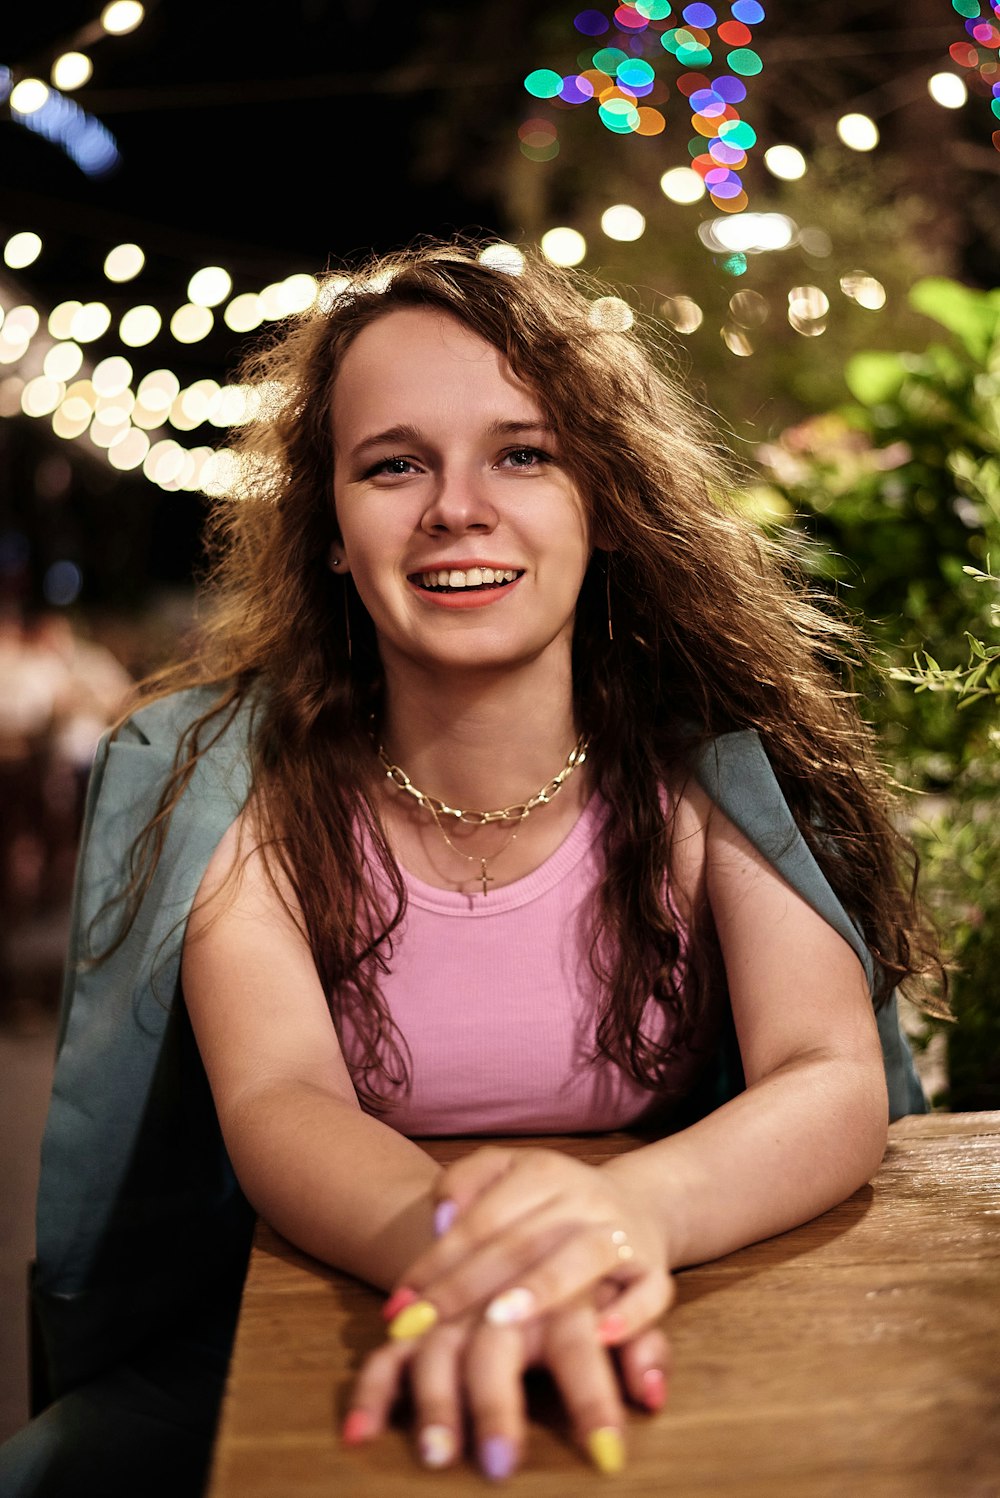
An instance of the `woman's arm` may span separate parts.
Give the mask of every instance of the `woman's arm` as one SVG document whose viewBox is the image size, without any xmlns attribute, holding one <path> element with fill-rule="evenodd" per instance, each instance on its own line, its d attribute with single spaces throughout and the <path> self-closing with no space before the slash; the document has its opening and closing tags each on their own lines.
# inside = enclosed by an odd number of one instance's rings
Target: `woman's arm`
<svg viewBox="0 0 1000 1498">
<path fill-rule="evenodd" d="M 625 1288 L 614 1308 L 618 1338 L 630 1335 L 664 1309 L 664 1271 L 715 1257 L 808 1220 L 850 1195 L 876 1171 L 887 1140 L 887 1099 L 880 1043 L 862 966 L 849 946 L 777 873 L 696 786 L 683 799 L 676 843 L 680 893 L 689 900 L 707 900 L 719 935 L 748 1090 L 693 1127 L 590 1170 L 549 1151 L 479 1151 L 442 1173 L 435 1192 L 456 1202 L 456 1225 L 406 1272 L 405 1282 L 449 1318 L 516 1286 L 513 1311 L 539 1315 L 613 1274 Z M 614 1232 L 625 1232 L 632 1255 L 623 1265 L 615 1262 Z"/>
<path fill-rule="evenodd" d="M 205 873 L 186 932 L 181 985 L 235 1173 L 252 1206 L 274 1227 L 306 1251 L 385 1289 L 432 1239 L 432 1189 L 441 1168 L 406 1137 L 360 1110 L 308 944 L 274 889 L 245 815 L 229 829 Z"/>
<path fill-rule="evenodd" d="M 722 813 L 697 792 L 701 804 L 688 807 L 705 822 L 705 883 L 724 960 L 747 1090 L 693 1126 L 603 1167 L 620 1180 L 643 1190 L 666 1235 L 671 1268 L 711 1259 L 811 1219 L 847 1197 L 874 1175 L 886 1146 L 888 1109 L 882 1053 L 865 974 L 853 950 L 778 874 Z"/>
</svg>

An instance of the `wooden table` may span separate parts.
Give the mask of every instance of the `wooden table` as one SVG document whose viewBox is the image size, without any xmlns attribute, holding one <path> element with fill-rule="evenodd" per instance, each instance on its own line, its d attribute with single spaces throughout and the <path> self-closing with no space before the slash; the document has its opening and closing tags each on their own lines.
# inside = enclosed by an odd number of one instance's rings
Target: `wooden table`
<svg viewBox="0 0 1000 1498">
<path fill-rule="evenodd" d="M 997 1498 L 1000 1493 L 1000 1112 L 909 1117 L 892 1126 L 886 1159 L 873 1183 L 821 1218 L 796 1230 L 678 1275 L 678 1303 L 668 1319 L 676 1362 L 670 1403 L 660 1416 L 634 1415 L 627 1432 L 629 1463 L 612 1487 L 581 1458 L 558 1423 L 532 1423 L 525 1466 L 512 1480 L 513 1490 L 538 1498 L 606 1492 L 685 1498 Z M 409 1435 L 401 1429 L 364 1448 L 342 1448 L 336 1433 L 357 1362 L 382 1336 L 378 1293 L 306 1257 L 261 1225 L 252 1255 L 208 1498 L 411 1498 L 420 1494 L 482 1495 L 489 1486 L 469 1462 L 447 1472 L 428 1472 L 416 1464 Z M 636 1141 L 615 1136 L 558 1141 L 594 1163 Z M 443 1161 L 467 1150 L 469 1141 L 438 1141 L 432 1151 Z"/>
</svg>

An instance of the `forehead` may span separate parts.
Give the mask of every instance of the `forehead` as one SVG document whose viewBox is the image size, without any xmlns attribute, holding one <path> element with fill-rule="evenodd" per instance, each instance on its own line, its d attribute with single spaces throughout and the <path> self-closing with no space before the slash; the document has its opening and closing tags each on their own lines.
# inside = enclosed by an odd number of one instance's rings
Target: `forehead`
<svg viewBox="0 0 1000 1498">
<path fill-rule="evenodd" d="M 345 353 L 334 387 L 332 408 L 335 430 L 404 419 L 416 423 L 451 411 L 472 414 L 480 410 L 494 416 L 542 419 L 542 408 L 530 388 L 515 376 L 502 352 L 447 312 L 426 308 L 401 308 L 383 314 L 359 333 Z"/>
</svg>

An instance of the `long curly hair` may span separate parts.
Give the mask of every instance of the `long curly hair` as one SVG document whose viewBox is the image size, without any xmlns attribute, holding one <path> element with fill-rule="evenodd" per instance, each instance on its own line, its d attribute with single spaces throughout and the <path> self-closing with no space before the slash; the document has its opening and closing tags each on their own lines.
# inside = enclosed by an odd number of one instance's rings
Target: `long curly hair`
<svg viewBox="0 0 1000 1498">
<path fill-rule="evenodd" d="M 864 651 L 859 636 L 830 601 L 813 596 L 790 546 L 767 540 L 732 500 L 735 474 L 706 417 L 671 370 L 668 348 L 653 329 L 637 330 L 623 301 L 579 273 L 558 270 L 533 251 L 493 253 L 465 240 L 427 243 L 324 280 L 315 306 L 287 322 L 244 362 L 240 375 L 252 414 L 216 461 L 219 493 L 208 523 L 204 622 L 196 654 L 143 684 L 142 700 L 195 684 L 217 688 L 211 705 L 185 732 L 157 810 L 133 851 L 121 940 L 145 893 L 174 807 L 198 761 L 248 698 L 255 705 L 249 750 L 262 844 L 275 889 L 289 881 L 338 1028 L 349 1023 L 364 1053 L 355 1081 L 370 1107 L 383 1108 L 408 1078 L 408 1056 L 379 989 L 405 905 L 405 888 L 378 816 L 370 724 L 381 708 L 381 671 L 374 629 L 350 579 L 334 576 L 326 558 L 334 540 L 332 394 L 344 354 L 363 327 L 396 308 L 441 309 L 498 349 L 541 403 L 602 542 L 584 577 L 574 625 L 573 676 L 577 725 L 590 736 L 597 786 L 612 810 L 604 831 L 605 874 L 593 917 L 592 959 L 604 996 L 597 1026 L 597 1048 L 645 1086 L 665 1086 L 677 1054 L 701 1048 L 710 998 L 724 979 L 708 912 L 690 912 L 683 942 L 668 894 L 673 833 L 662 790 L 684 783 L 694 751 L 717 734 L 756 729 L 799 828 L 875 959 L 877 1006 L 904 980 L 936 966 L 936 944 L 916 905 L 916 862 L 894 823 L 892 790 L 851 691 L 851 666 Z M 361 827 L 376 850 L 392 898 L 380 907 L 361 855 Z M 641 1021 L 650 996 L 667 1011 L 666 1041 L 652 1043 Z"/>
</svg>

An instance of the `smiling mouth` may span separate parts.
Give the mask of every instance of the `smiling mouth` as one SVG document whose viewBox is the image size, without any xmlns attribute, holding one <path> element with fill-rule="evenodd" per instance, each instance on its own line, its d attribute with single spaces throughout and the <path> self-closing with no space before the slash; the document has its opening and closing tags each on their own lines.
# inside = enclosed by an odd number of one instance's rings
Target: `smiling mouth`
<svg viewBox="0 0 1000 1498">
<path fill-rule="evenodd" d="M 423 590 L 438 593 L 482 591 L 488 589 L 508 586 L 524 574 L 522 569 L 471 568 L 467 570 L 442 569 L 412 574 L 409 579 Z"/>
</svg>

